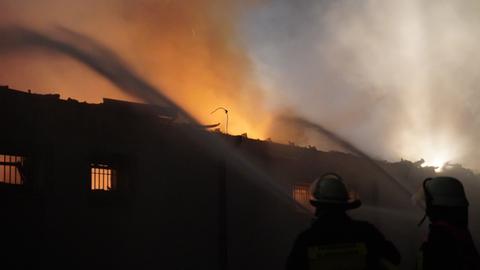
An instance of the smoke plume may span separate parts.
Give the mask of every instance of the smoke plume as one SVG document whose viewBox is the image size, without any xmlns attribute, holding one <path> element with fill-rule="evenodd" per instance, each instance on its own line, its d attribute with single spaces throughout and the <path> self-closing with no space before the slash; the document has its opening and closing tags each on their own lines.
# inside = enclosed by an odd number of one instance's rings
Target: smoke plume
<svg viewBox="0 0 480 270">
<path fill-rule="evenodd" d="M 167 96 L 181 105 L 202 122 L 206 124 L 221 122 L 224 128 L 225 116 L 219 113 L 210 115 L 210 111 L 221 106 L 228 108 L 230 118 L 229 131 L 236 134 L 247 132 L 250 136 L 261 137 L 269 120 L 269 114 L 265 113 L 262 104 L 262 92 L 254 82 L 251 63 L 237 32 L 235 21 L 247 7 L 240 7 L 234 2 L 215 0 L 189 1 L 117 0 L 95 1 L 91 0 L 66 2 L 61 0 L 33 1 L 14 1 L 8 0 L 0 2 L 0 26 L 21 25 L 47 33 L 58 25 L 86 35 L 110 48 L 128 62 L 135 73 L 151 82 L 151 85 L 164 90 Z M 70 59 L 43 51 L 33 50 L 20 54 L 1 55 L 0 84 L 7 84 L 14 88 L 46 93 L 59 92 L 64 98 L 70 97 L 89 102 L 100 102 L 103 97 L 132 100 L 138 99 L 120 91 L 108 81 Z"/>
<path fill-rule="evenodd" d="M 153 87 L 165 90 L 165 96 L 179 104 L 205 124 L 227 121 L 224 114 L 209 114 L 220 105 L 229 110 L 229 132 L 236 134 L 247 132 L 249 136 L 314 145 L 324 150 L 338 149 L 338 144 L 309 130 L 276 121 L 275 115 L 286 111 L 327 127 L 375 158 L 391 160 L 424 158 L 428 165 L 440 166 L 448 161 L 461 163 L 470 168 L 480 169 L 480 154 L 475 149 L 480 135 L 477 79 L 480 71 L 476 43 L 480 34 L 480 6 L 473 0 L 449 1 L 325 1 L 304 0 L 294 1 L 222 1 L 218 0 L 186 1 L 120 0 L 63 2 L 59 0 L 25 1 L 4 0 L 0 4 L 0 26 L 19 24 L 42 30 L 58 25 L 87 35 L 111 48 L 131 65 L 136 74 L 147 79 Z M 113 84 L 73 61 L 51 53 L 34 51 L 1 56 L 0 83 L 17 88 L 45 92 L 60 92 L 63 96 L 97 102 L 103 97 L 136 100 L 130 94 L 118 91 Z"/>
<path fill-rule="evenodd" d="M 412 160 L 425 159 L 428 165 L 440 166 L 447 161 L 462 163 L 470 168 L 480 169 L 479 154 L 476 150 L 480 132 L 478 115 L 480 107 L 478 86 L 480 55 L 476 52 L 480 35 L 480 6 L 477 1 L 470 0 L 452 1 L 345 1 L 281 0 L 266 3 L 257 8 L 245 19 L 244 28 L 249 38 L 249 50 L 255 60 L 258 73 L 266 89 L 266 98 L 272 106 L 293 108 L 297 113 L 334 130 L 367 152 L 380 159 L 395 160 L 406 158 Z M 304 139 L 306 144 L 316 144 L 317 139 L 307 135 Z"/>
<path fill-rule="evenodd" d="M 49 35 L 20 27 L 0 28 L 0 36 L 4 37 L 0 42 L 0 55 L 11 52 L 36 49 L 40 48 L 52 53 L 58 53 L 73 59 L 79 62 L 109 81 L 124 93 L 150 104 L 165 106 L 177 111 L 181 116 L 192 124 L 196 124 L 196 120 L 188 112 L 164 95 L 161 90 L 154 87 L 132 71 L 117 54 L 88 37 L 61 27 L 55 35 Z M 198 144 L 199 148 L 203 146 L 206 153 L 224 162 L 230 166 L 237 172 L 255 184 L 263 188 L 287 203 L 295 205 L 308 212 L 306 208 L 291 198 L 289 190 L 285 187 L 276 182 L 242 153 L 217 136 L 204 132 L 195 132 L 191 131 L 184 134 Z"/>
</svg>

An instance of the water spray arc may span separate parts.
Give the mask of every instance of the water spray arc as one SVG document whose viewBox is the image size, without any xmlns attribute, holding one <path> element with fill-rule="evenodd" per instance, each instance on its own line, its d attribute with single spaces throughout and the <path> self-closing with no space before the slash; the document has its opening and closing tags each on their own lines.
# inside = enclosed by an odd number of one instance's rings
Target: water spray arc
<svg viewBox="0 0 480 270">
<path fill-rule="evenodd" d="M 185 110 L 163 94 L 163 92 L 144 80 L 137 74 L 114 52 L 86 36 L 64 28 L 58 28 L 54 35 L 50 35 L 22 27 L 11 27 L 7 28 L 0 28 L 0 35 L 4 38 L 0 39 L 0 54 L 25 49 L 40 48 L 63 54 L 77 60 L 107 79 L 124 92 L 152 104 L 171 107 L 177 111 L 193 124 L 198 124 L 198 121 Z M 295 205 L 307 212 L 310 211 L 290 197 L 290 190 L 281 186 L 266 173 L 256 166 L 246 157 L 224 142 L 206 133 L 194 138 L 198 143 L 208 145 L 207 149 L 211 154 L 221 157 L 229 152 L 227 164 L 232 164 L 232 167 L 260 186 L 268 190 L 282 200 Z M 314 130 L 323 134 L 336 143 L 355 154 L 367 160 L 373 167 L 381 172 L 385 177 L 399 186 L 404 193 L 411 194 L 408 188 L 378 165 L 375 161 L 366 154 L 334 132 L 319 125 L 299 117 L 287 116 L 282 119 L 288 122 L 295 123 Z M 218 107 L 212 113 L 222 109 L 227 116 L 226 131 L 228 135 L 228 110 L 223 107 Z"/>
<path fill-rule="evenodd" d="M 30 29 L 22 27 L 10 27 L 8 28 L 0 28 L 0 54 L 25 49 L 45 49 L 51 52 L 59 53 L 72 58 L 83 64 L 111 82 L 121 90 L 150 104 L 169 107 L 175 110 L 185 119 L 196 126 L 201 126 L 196 119 L 180 106 L 164 95 L 164 91 L 156 88 L 138 75 L 113 51 L 86 36 L 64 28 L 57 28 L 53 35 L 46 34 Z M 264 171 L 253 163 L 245 156 L 224 141 L 208 133 L 196 133 L 195 136 L 191 135 L 191 139 L 200 145 L 205 145 L 207 153 L 218 158 L 229 157 L 226 162 L 229 166 L 255 184 L 268 191 L 277 198 L 302 210 L 306 213 L 311 213 L 304 206 L 291 198 L 289 189 L 281 186 Z"/>
<path fill-rule="evenodd" d="M 281 120 L 307 128 L 314 130 L 319 133 L 324 135 L 345 149 L 359 156 L 364 159 L 374 168 L 381 173 L 384 177 L 392 182 L 406 195 L 410 198 L 414 192 L 407 187 L 400 181 L 380 166 L 368 155 L 362 151 L 357 147 L 343 138 L 339 135 L 324 127 L 320 125 L 303 118 L 294 116 L 281 116 L 280 119 Z"/>
<path fill-rule="evenodd" d="M 164 95 L 163 89 L 156 88 L 137 74 L 121 57 L 111 50 L 87 36 L 62 28 L 50 33 L 44 33 L 22 27 L 0 28 L 0 54 L 23 50 L 40 49 L 60 54 L 71 58 L 81 63 L 115 85 L 118 89 L 147 103 L 163 106 L 167 106 L 174 110 L 194 126 L 203 126 L 183 108 Z M 192 132 L 185 135 L 205 150 L 205 154 L 210 155 L 222 162 L 220 167 L 221 175 L 218 180 L 218 188 L 225 191 L 224 196 L 219 196 L 219 248 L 221 259 L 221 265 L 225 266 L 229 255 L 226 247 L 228 246 L 226 208 L 226 182 L 228 175 L 226 170 L 234 172 L 253 185 L 265 191 L 270 195 L 287 206 L 292 206 L 311 216 L 310 210 L 292 198 L 290 188 L 282 185 L 262 168 L 258 166 L 242 152 L 210 132 Z M 398 185 L 405 195 L 410 195 L 410 190 L 386 171 L 364 152 L 334 132 L 320 125 L 300 117 L 289 116 L 283 116 L 283 120 L 314 130 L 325 135 L 334 142 L 358 156 L 367 160 L 372 167 L 381 172 L 384 177 Z M 217 107 L 211 114 L 223 109 L 227 117 L 226 130 L 228 135 L 228 110 L 223 107 Z M 370 207 L 370 210 L 376 214 L 383 214 L 383 209 Z M 403 213 L 398 213 L 398 215 L 403 217 Z"/>
</svg>

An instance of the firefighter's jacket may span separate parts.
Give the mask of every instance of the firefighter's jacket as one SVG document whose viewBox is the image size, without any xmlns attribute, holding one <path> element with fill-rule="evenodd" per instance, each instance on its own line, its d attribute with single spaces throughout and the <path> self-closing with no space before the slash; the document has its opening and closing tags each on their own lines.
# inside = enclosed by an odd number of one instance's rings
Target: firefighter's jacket
<svg viewBox="0 0 480 270">
<path fill-rule="evenodd" d="M 428 238 L 423 244 L 420 251 L 418 265 L 417 269 L 421 269 L 428 270 L 432 269 L 467 270 L 480 270 L 480 256 L 474 245 L 471 235 L 467 227 L 463 227 L 452 225 L 447 222 L 439 221 L 430 224 Z"/>
<path fill-rule="evenodd" d="M 296 240 L 287 261 L 287 270 L 346 269 L 380 269 L 380 261 L 385 260 L 391 264 L 398 265 L 400 262 L 400 254 L 393 244 L 385 239 L 383 235 L 371 224 L 367 222 L 353 220 L 343 212 L 333 213 L 323 215 L 314 220 L 310 228 L 300 234 Z"/>
</svg>

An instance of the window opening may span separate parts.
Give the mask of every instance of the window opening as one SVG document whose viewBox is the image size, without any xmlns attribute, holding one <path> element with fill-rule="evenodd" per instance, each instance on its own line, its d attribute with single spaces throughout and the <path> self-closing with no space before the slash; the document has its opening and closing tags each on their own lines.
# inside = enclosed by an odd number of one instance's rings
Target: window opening
<svg viewBox="0 0 480 270">
<path fill-rule="evenodd" d="M 91 190 L 96 190 L 111 191 L 116 189 L 116 185 L 117 177 L 116 172 L 113 168 L 108 165 L 102 164 L 91 164 Z"/>
<path fill-rule="evenodd" d="M 0 183 L 10 184 L 15 185 L 22 185 L 24 182 L 24 174 L 23 172 L 25 157 L 14 155 L 10 155 L 0 154 Z"/>
</svg>

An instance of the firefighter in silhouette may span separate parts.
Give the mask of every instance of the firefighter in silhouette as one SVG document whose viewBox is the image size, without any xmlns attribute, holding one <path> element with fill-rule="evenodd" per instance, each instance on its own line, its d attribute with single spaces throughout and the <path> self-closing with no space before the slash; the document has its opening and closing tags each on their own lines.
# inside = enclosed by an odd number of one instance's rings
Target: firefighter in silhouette
<svg viewBox="0 0 480 270">
<path fill-rule="evenodd" d="M 423 183 L 423 187 L 420 192 L 420 196 L 425 207 L 426 213 L 419 225 L 428 217 L 430 221 L 429 230 L 427 239 L 421 246 L 417 268 L 427 270 L 434 269 L 465 270 L 470 269 L 480 270 L 480 256 L 474 245 L 468 226 L 468 209 L 469 203 L 466 197 L 463 185 L 459 180 L 451 177 L 436 177 L 434 178 L 427 178 Z"/>
<path fill-rule="evenodd" d="M 298 236 L 287 260 L 287 270 L 346 269 L 387 269 L 400 263 L 400 257 L 399 253 L 393 244 L 385 239 L 383 235 L 370 223 L 351 219 L 345 211 L 360 207 L 361 203 L 357 196 L 348 190 L 339 175 L 332 173 L 328 173 L 316 180 L 311 186 L 311 203 L 316 209 L 316 217 L 309 228 Z"/>
</svg>

